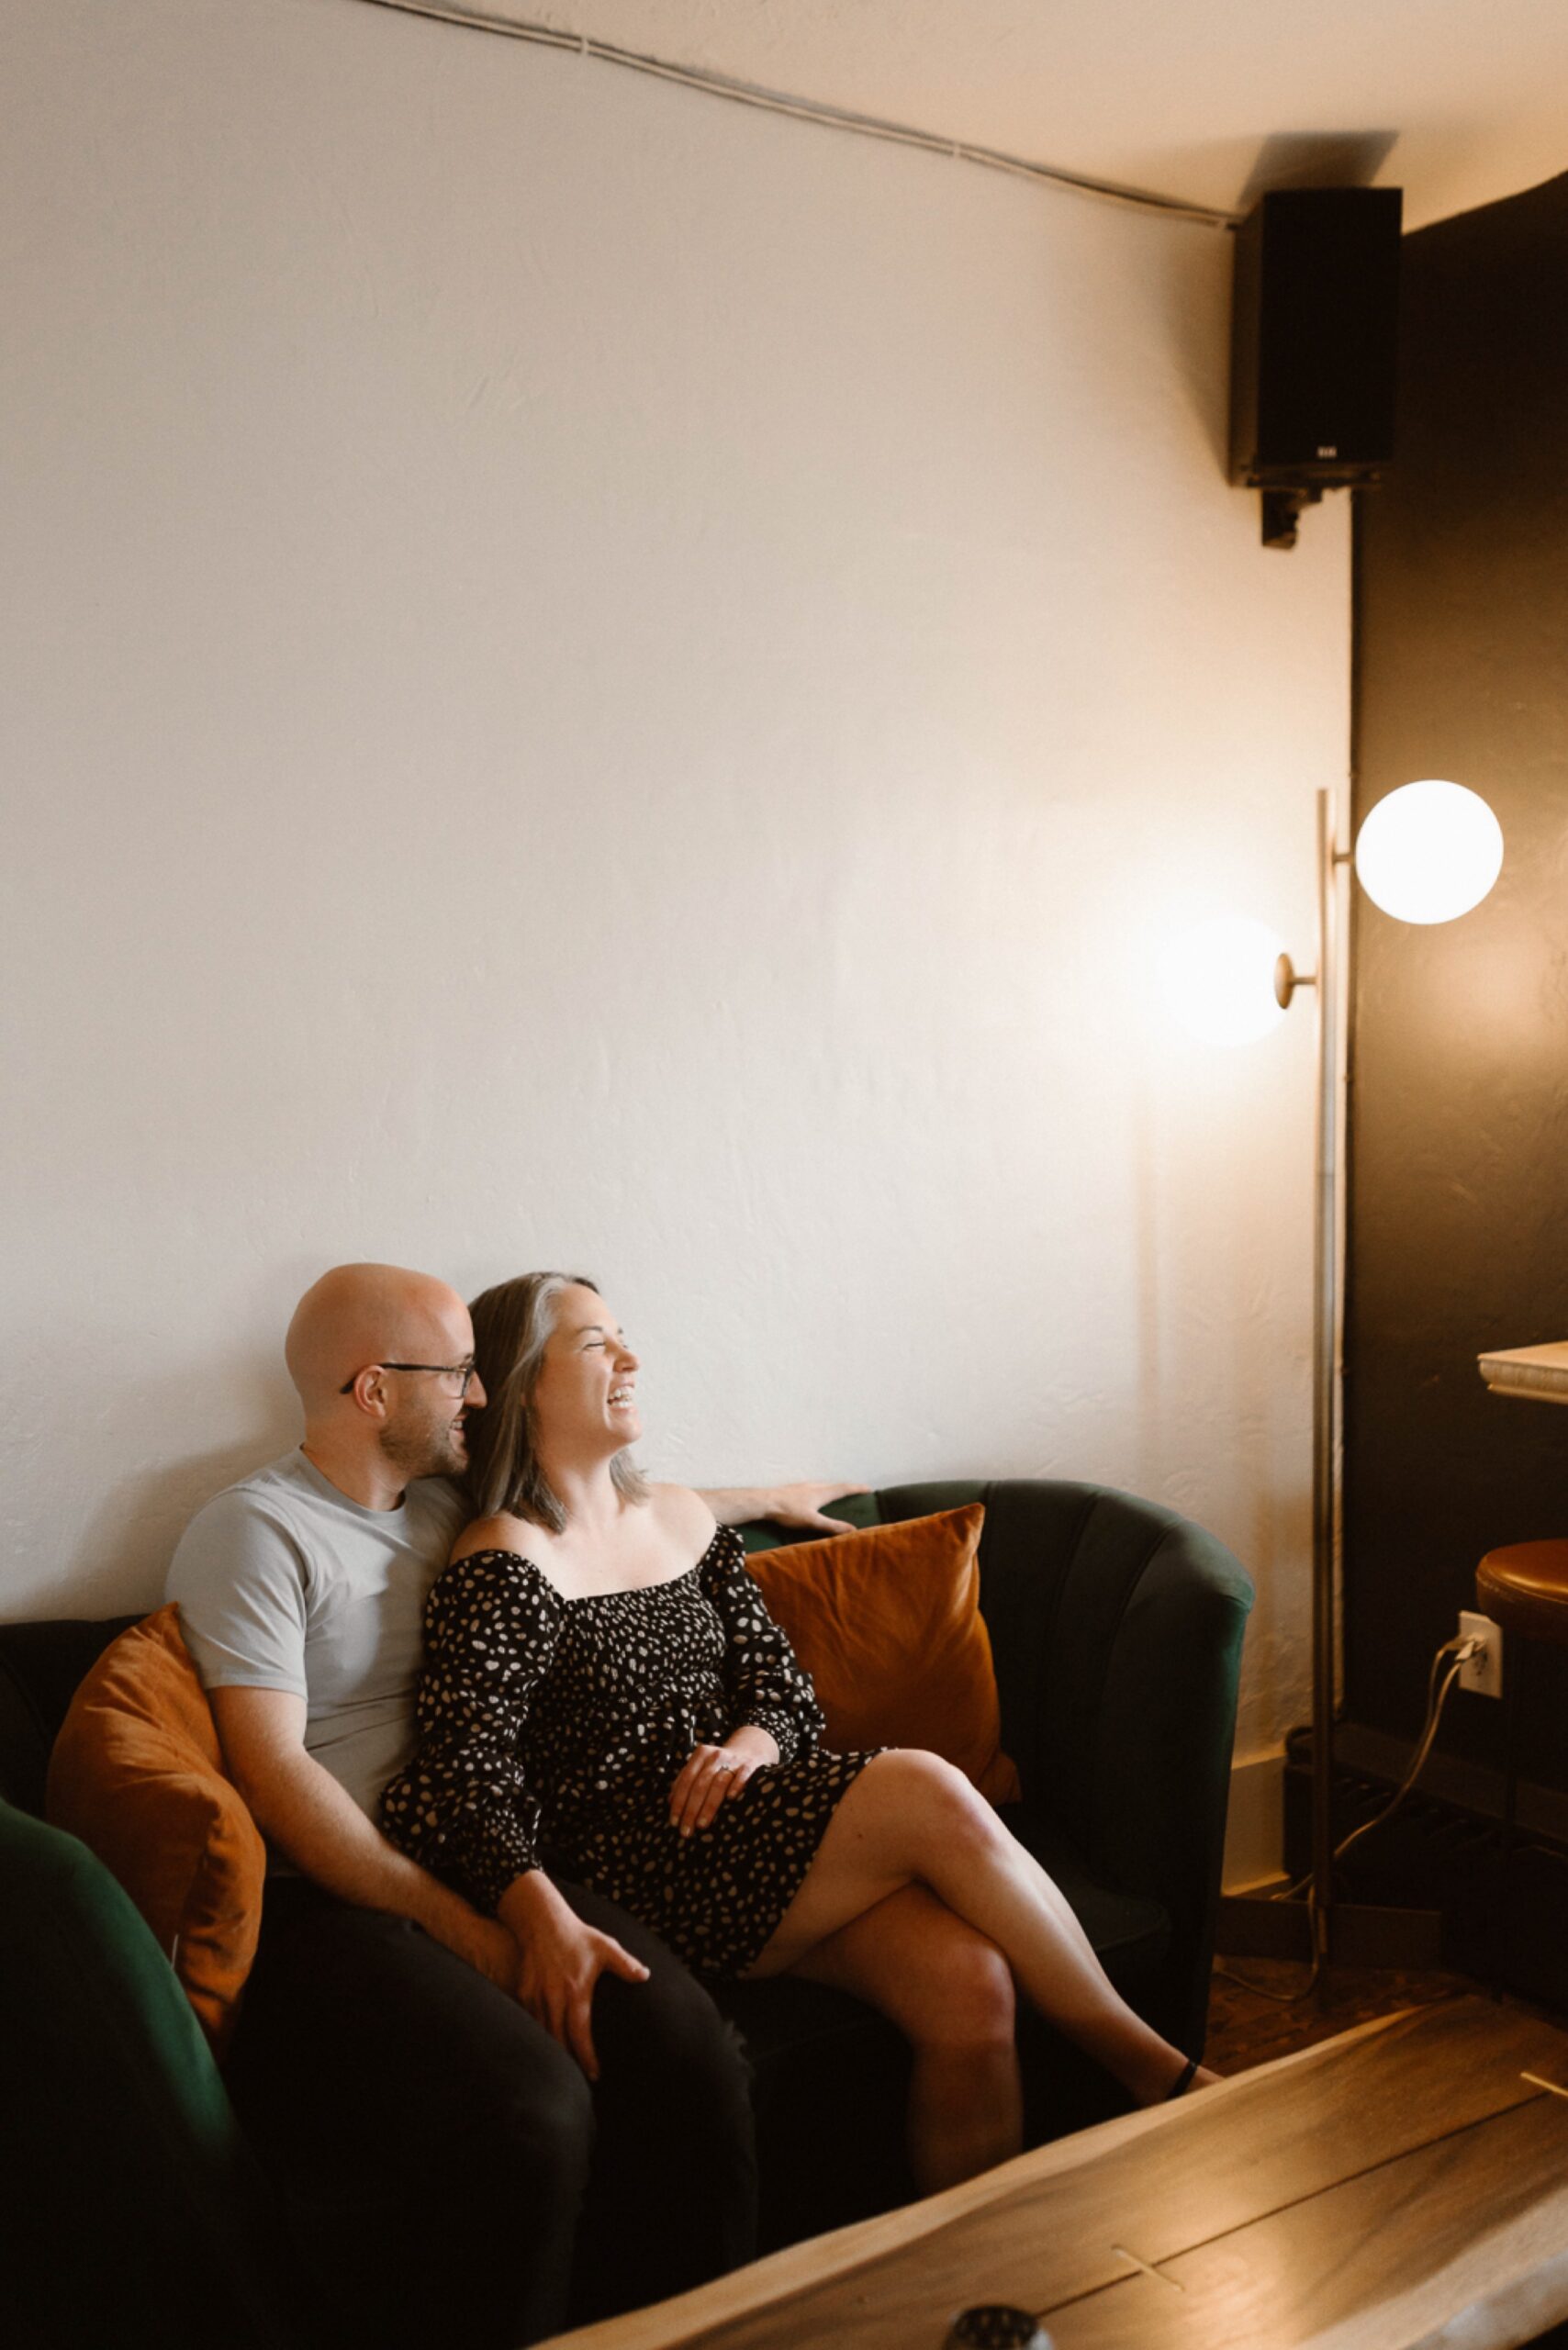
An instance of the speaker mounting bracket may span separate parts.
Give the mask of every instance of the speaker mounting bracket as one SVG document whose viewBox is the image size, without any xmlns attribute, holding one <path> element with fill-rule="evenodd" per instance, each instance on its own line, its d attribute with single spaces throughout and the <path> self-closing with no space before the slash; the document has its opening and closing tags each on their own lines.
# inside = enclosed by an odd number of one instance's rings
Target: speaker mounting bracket
<svg viewBox="0 0 1568 2350">
<path fill-rule="evenodd" d="M 1323 486 L 1318 483 L 1286 487 L 1264 487 L 1260 493 L 1261 513 L 1261 542 L 1264 546 L 1292 548 L 1296 544 L 1300 515 L 1305 507 L 1319 502 L 1323 495 Z"/>
</svg>

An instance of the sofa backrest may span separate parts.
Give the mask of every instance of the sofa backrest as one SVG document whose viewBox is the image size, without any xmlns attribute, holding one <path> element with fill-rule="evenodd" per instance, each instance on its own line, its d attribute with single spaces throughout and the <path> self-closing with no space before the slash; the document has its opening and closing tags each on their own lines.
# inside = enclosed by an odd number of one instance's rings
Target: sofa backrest
<svg viewBox="0 0 1568 2350">
<path fill-rule="evenodd" d="M 45 1785 L 50 1752 L 78 1684 L 105 1647 L 140 1618 L 128 1616 L 108 1619 L 56 1619 L 0 1625 L 0 1798 L 39 1818 L 43 1816 Z"/>
<path fill-rule="evenodd" d="M 981 1501 L 987 1510 L 980 1553 L 980 1605 L 991 1634 L 1001 1701 L 1002 1746 L 1019 1768 L 1025 1802 L 1049 1815 L 1101 1885 L 1157 1899 L 1171 1919 L 1173 1993 L 1160 2027 L 1184 2045 L 1200 2045 L 1221 1865 L 1242 1637 L 1253 1594 L 1249 1578 L 1219 1541 L 1172 1509 L 1095 1484 L 1053 1480 L 950 1480 L 886 1488 L 835 1504 L 834 1514 L 859 1526 L 902 1520 Z M 78 1682 L 99 1652 L 133 1618 L 0 1626 L 0 1795 L 40 1815 L 49 1751 Z M 769 1526 L 742 1528 L 748 1550 L 801 1539 Z"/>
</svg>

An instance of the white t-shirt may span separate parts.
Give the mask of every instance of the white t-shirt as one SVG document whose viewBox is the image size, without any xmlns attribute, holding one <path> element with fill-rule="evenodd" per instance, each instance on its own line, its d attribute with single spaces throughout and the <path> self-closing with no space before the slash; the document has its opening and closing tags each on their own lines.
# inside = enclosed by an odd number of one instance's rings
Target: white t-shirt
<svg viewBox="0 0 1568 2350">
<path fill-rule="evenodd" d="M 465 1515 L 458 1490 L 444 1478 L 416 1480 L 393 1511 L 375 1511 L 348 1498 L 297 1449 L 216 1495 L 193 1518 L 172 1561 L 165 1597 L 179 1604 L 184 1636 L 207 1688 L 248 1686 L 285 1690 L 307 1699 L 306 1749 L 375 1820 L 382 1790 L 411 1756 L 424 1602 Z"/>
</svg>

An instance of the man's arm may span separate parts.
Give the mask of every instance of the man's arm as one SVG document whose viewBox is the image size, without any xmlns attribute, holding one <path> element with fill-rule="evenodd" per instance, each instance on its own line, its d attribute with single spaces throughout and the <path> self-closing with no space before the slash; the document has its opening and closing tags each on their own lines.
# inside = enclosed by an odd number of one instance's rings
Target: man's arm
<svg viewBox="0 0 1568 2350">
<path fill-rule="evenodd" d="M 306 1700 L 290 1693 L 264 1687 L 219 1686 L 208 1693 L 229 1772 L 262 1832 L 301 1873 L 340 1899 L 409 1919 L 510 1993 L 518 1988 L 520 1954 L 511 1936 L 498 1921 L 484 1916 L 386 1841 L 337 1781 L 305 1749 Z"/>
<path fill-rule="evenodd" d="M 865 1484 L 842 1481 L 816 1482 L 795 1483 L 774 1486 L 702 1490 L 702 1496 L 720 1526 L 734 1526 L 762 1519 L 829 1536 L 855 1530 L 848 1522 L 823 1515 L 826 1504 L 870 1490 Z"/>
</svg>

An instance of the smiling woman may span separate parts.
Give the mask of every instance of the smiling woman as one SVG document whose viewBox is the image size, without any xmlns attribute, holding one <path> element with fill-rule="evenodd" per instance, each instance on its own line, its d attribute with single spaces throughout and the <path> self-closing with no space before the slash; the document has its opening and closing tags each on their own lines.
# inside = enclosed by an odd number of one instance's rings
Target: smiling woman
<svg viewBox="0 0 1568 2350">
<path fill-rule="evenodd" d="M 909 2128 L 912 2167 L 924 2192 L 954 2183 L 1019 2150 L 1023 2115 L 1013 2016 L 1014 1984 L 1145 2104 L 1206 2079 L 1114 1992 L 1063 1895 L 958 1770 L 919 1749 L 830 1750 L 813 1686 L 746 1567 L 742 1543 L 693 1492 L 643 1481 L 626 1449 L 639 1433 L 635 1354 L 592 1282 L 548 1271 L 498 1286 L 472 1308 L 480 1377 L 492 1400 L 476 1432 L 468 1490 L 480 1507 L 428 1599 L 415 1755 L 383 1796 L 383 1825 L 393 1841 L 509 1928 L 521 1949 L 522 2000 L 596 2078 L 592 2015 L 597 1979 L 629 1964 L 621 1944 L 583 1926 L 552 1881 L 557 1870 L 622 1906 L 700 1974 L 729 1980 L 791 1972 L 858 1993 L 906 2031 L 914 2053 Z"/>
<path fill-rule="evenodd" d="M 476 1353 L 505 1369 L 498 1386 L 489 1389 L 488 1407 L 469 1429 L 468 1497 L 480 1518 L 510 1511 L 560 1534 L 566 1530 L 566 1512 L 546 1479 L 532 1438 L 528 1400 L 546 1371 L 546 1355 L 557 1318 L 557 1301 L 575 1289 L 598 1301 L 598 1286 L 584 1275 L 543 1270 L 492 1287 L 475 1301 L 471 1308 Z M 609 1314 L 580 1304 L 570 1332 L 571 1360 L 583 1363 L 595 1385 L 604 1387 L 601 1424 L 618 1427 L 623 1447 L 642 1434 L 630 1385 L 638 1366 Z M 611 1483 L 622 1501 L 634 1505 L 647 1502 L 651 1488 L 627 1455 L 618 1450 L 608 1466 Z"/>
</svg>

